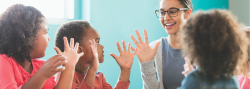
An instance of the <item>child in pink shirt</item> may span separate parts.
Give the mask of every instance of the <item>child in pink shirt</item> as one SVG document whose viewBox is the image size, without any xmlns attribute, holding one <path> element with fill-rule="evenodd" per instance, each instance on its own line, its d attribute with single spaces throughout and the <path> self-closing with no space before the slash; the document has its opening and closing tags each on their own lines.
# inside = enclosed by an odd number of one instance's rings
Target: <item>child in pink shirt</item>
<svg viewBox="0 0 250 89">
<path fill-rule="evenodd" d="M 38 59 L 45 56 L 45 51 L 47 46 L 50 39 L 48 36 L 48 24 L 45 18 L 40 11 L 33 7 L 29 6 L 25 6 L 21 4 L 17 4 L 8 8 L 0 17 L 0 89 L 70 89 L 73 78 L 75 66 L 79 58 L 83 53 L 78 54 L 75 50 L 78 50 L 78 42 L 74 49 L 74 41 L 72 38 L 69 46 L 67 39 L 68 38 L 64 38 L 65 50 L 64 52 L 61 52 L 56 46 L 55 49 L 58 54 L 52 57 L 46 61 Z M 58 79 L 56 82 L 54 75 L 59 72 L 62 72 Z M 61 64 L 64 67 L 58 68 Z"/>
</svg>

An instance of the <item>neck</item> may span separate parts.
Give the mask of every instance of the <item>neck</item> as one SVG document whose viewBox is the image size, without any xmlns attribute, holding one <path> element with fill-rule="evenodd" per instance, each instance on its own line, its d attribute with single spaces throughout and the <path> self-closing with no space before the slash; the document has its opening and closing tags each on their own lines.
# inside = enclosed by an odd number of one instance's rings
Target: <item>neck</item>
<svg viewBox="0 0 250 89">
<path fill-rule="evenodd" d="M 181 33 L 177 32 L 173 34 L 172 34 L 167 37 L 167 41 L 170 46 L 175 49 L 180 49 L 181 48 L 180 35 L 179 34 Z"/>
<path fill-rule="evenodd" d="M 75 71 L 82 74 L 86 74 L 87 71 L 89 66 L 91 65 L 89 64 L 81 63 L 83 64 L 77 63 L 75 69 Z"/>
<path fill-rule="evenodd" d="M 21 65 L 24 70 L 30 73 L 32 72 L 33 68 L 32 63 L 26 60 L 24 62 L 18 61 L 17 62 Z"/>
</svg>

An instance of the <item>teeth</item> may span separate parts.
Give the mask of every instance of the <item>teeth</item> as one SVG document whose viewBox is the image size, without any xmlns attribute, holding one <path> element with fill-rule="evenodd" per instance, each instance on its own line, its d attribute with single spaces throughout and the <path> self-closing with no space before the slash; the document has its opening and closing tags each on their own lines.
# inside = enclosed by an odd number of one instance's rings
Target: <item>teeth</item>
<svg viewBox="0 0 250 89">
<path fill-rule="evenodd" d="M 171 23 L 169 24 L 164 24 L 167 25 L 173 25 L 175 23 Z"/>
</svg>

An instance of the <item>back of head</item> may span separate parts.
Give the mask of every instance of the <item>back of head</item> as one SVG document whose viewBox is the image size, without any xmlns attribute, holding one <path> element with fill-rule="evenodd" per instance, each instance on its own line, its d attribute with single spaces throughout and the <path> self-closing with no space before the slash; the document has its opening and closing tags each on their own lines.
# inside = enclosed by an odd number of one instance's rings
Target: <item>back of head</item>
<svg viewBox="0 0 250 89">
<path fill-rule="evenodd" d="M 0 17 L 0 53 L 2 54 L 6 54 L 9 56 L 13 57 L 17 60 L 20 60 L 22 63 L 26 59 L 29 61 L 31 61 L 30 52 L 32 51 L 34 43 L 36 39 L 37 33 L 40 28 L 40 24 L 42 23 L 44 16 L 42 15 L 40 11 L 33 7 L 29 6 L 25 6 L 21 4 L 15 4 L 17 5 L 13 5 L 6 10 Z"/>
<path fill-rule="evenodd" d="M 68 39 L 73 38 L 74 38 L 74 43 L 78 42 L 80 46 L 83 46 L 85 41 L 87 40 L 83 38 L 87 37 L 85 36 L 87 35 L 86 32 L 88 29 L 93 29 L 89 23 L 87 21 L 75 20 L 76 21 L 71 21 L 64 24 L 57 29 L 55 40 L 55 46 L 59 48 L 62 51 L 64 51 L 64 44 L 63 37 L 67 37 Z M 70 41 L 69 39 L 68 41 Z"/>
<path fill-rule="evenodd" d="M 205 75 L 210 77 L 211 79 L 215 79 L 222 75 L 227 75 L 228 78 L 232 76 L 238 63 L 243 59 L 247 58 L 247 54 L 245 50 L 247 46 L 245 39 L 243 39 L 244 34 L 241 34 L 241 31 L 239 30 L 240 26 L 239 24 L 233 15 L 229 12 L 225 10 L 212 10 L 205 12 L 201 11 L 197 12 L 191 16 L 183 27 L 181 31 L 181 40 L 183 43 L 183 51 L 184 55 L 190 58 L 195 64 L 199 66 L 200 70 L 201 73 Z"/>
</svg>

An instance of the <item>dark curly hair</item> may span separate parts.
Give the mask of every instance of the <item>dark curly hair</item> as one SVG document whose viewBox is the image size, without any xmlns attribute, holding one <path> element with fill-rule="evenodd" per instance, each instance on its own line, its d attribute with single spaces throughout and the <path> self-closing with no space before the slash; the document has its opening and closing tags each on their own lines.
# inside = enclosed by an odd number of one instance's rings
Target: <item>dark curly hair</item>
<svg viewBox="0 0 250 89">
<path fill-rule="evenodd" d="M 8 8 L 0 17 L 0 53 L 8 55 L 8 57 L 14 57 L 15 60 L 23 62 L 26 60 L 31 62 L 32 59 L 31 58 L 30 54 L 33 49 L 33 46 L 35 42 L 38 30 L 40 29 L 40 25 L 42 22 L 44 17 L 39 10 L 31 6 L 25 6 L 21 4 L 15 4 Z"/>
<path fill-rule="evenodd" d="M 229 12 L 225 10 L 211 10 L 206 12 L 200 11 L 199 11 L 194 14 L 187 20 L 186 24 L 182 27 L 181 32 L 181 40 L 183 48 L 182 50 L 184 55 L 190 58 L 191 62 L 195 63 L 200 69 L 200 73 L 205 75 L 209 77 L 209 79 L 213 80 L 218 78 L 218 77 L 222 75 L 226 75 L 228 79 L 229 78 L 233 75 L 237 65 L 247 58 L 247 51 L 246 53 L 247 45 L 247 41 L 248 40 L 244 39 L 245 35 L 242 31 L 238 30 L 242 27 L 241 26 L 237 21 L 233 15 Z"/>
<path fill-rule="evenodd" d="M 64 51 L 64 44 L 63 37 L 67 37 L 67 39 L 74 38 L 74 43 L 78 42 L 80 44 L 78 45 L 84 46 L 84 42 L 87 41 L 83 38 L 87 36 L 86 32 L 87 30 L 92 29 L 93 29 L 90 24 L 86 21 L 78 20 L 74 20 L 76 21 L 72 21 L 65 23 L 58 28 L 56 33 L 55 40 L 55 46 L 59 48 L 62 51 Z M 69 39 L 68 41 L 70 41 Z"/>
</svg>

